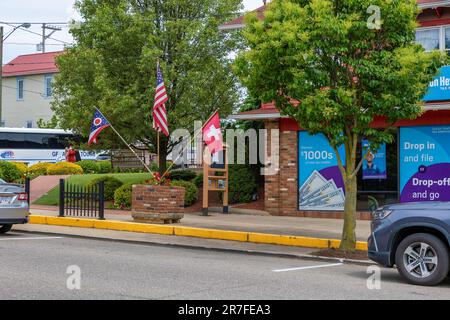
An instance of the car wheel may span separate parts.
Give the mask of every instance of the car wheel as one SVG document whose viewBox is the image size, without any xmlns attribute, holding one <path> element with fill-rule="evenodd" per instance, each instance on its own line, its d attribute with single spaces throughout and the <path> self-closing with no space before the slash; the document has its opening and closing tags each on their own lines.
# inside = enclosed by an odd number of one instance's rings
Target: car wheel
<svg viewBox="0 0 450 320">
<path fill-rule="evenodd" d="M 449 253 L 446 245 L 440 239 L 430 234 L 422 233 L 418 233 L 409 236 L 402 240 L 397 249 L 395 259 L 398 271 L 404 277 L 411 283 L 419 285 L 431 286 L 436 285 L 443 281 L 449 272 Z"/>
<path fill-rule="evenodd" d="M 0 234 L 3 234 L 11 230 L 12 226 L 11 224 L 7 224 L 5 225 L 0 225 Z"/>
</svg>

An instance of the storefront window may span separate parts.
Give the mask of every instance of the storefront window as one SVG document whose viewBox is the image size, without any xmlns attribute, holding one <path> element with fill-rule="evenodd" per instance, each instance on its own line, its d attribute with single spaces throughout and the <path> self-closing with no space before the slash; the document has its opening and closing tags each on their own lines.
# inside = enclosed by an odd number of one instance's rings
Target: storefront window
<svg viewBox="0 0 450 320">
<path fill-rule="evenodd" d="M 432 28 L 434 29 L 417 30 L 416 33 L 416 42 L 420 44 L 424 47 L 426 51 L 436 50 L 440 49 L 439 42 L 439 35 L 440 31 L 439 28 Z M 447 36 L 446 38 L 446 43 L 447 41 Z"/>
<path fill-rule="evenodd" d="M 385 145 L 385 149 L 379 154 L 374 154 L 371 158 L 380 156 L 382 159 L 378 165 L 380 170 L 377 171 L 377 175 L 368 176 L 366 172 L 362 169 L 358 174 L 358 185 L 357 210 L 364 211 L 368 210 L 371 197 L 372 198 L 376 199 L 379 205 L 383 205 L 398 202 L 398 169 L 397 138 L 394 142 Z M 368 154 L 363 149 L 362 144 L 359 144 L 357 153 L 359 162 L 363 154 Z"/>
<path fill-rule="evenodd" d="M 305 131 L 299 131 L 298 138 L 298 161 L 299 165 L 298 182 L 298 210 L 303 211 L 344 211 L 345 189 L 335 153 L 326 139 L 322 134 L 310 135 Z M 369 211 L 370 199 L 375 199 L 379 205 L 383 205 L 398 202 L 398 151 L 397 138 L 392 143 L 388 144 L 383 144 L 377 152 L 368 153 L 370 141 L 363 140 L 359 143 L 357 153 L 357 162 L 366 157 L 362 167 L 357 176 L 358 182 L 357 211 Z M 345 151 L 342 145 L 339 149 L 341 159 L 345 163 Z M 392 134 L 397 137 L 397 129 L 392 129 Z"/>
<path fill-rule="evenodd" d="M 450 55 L 450 27 L 446 27 L 448 28 L 445 28 L 445 49 L 448 55 L 449 53 Z"/>
</svg>

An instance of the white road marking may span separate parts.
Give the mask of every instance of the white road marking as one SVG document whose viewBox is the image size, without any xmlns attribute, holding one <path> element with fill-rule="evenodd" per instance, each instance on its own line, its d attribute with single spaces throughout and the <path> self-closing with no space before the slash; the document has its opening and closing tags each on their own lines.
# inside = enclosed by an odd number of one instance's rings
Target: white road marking
<svg viewBox="0 0 450 320">
<path fill-rule="evenodd" d="M 25 237 L 23 238 L 0 238 L 0 241 L 18 240 L 39 240 L 56 239 L 60 239 L 64 237 Z"/>
<path fill-rule="evenodd" d="M 284 272 L 289 271 L 302 270 L 319 268 L 330 267 L 343 265 L 343 263 L 341 262 L 339 263 L 328 264 L 311 266 L 298 267 L 294 268 L 281 269 L 271 270 L 274 272 Z"/>
</svg>

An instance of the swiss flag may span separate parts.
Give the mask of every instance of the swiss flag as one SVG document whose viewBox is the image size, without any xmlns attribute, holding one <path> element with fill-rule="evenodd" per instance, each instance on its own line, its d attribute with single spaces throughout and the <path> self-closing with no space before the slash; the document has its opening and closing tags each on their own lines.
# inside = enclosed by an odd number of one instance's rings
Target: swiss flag
<svg viewBox="0 0 450 320">
<path fill-rule="evenodd" d="M 208 121 L 203 127 L 202 132 L 203 138 L 208 148 L 213 155 L 218 152 L 222 150 L 223 148 L 222 134 L 220 128 L 220 120 L 219 115 L 217 110 L 211 117 Z"/>
</svg>

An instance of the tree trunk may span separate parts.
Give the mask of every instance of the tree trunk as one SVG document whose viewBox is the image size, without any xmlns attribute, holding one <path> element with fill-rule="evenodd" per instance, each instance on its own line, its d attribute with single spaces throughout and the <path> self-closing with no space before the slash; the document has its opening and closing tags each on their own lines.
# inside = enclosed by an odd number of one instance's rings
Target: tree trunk
<svg viewBox="0 0 450 320">
<path fill-rule="evenodd" d="M 357 193 L 357 180 L 356 175 L 349 180 L 345 181 L 345 190 L 346 196 L 345 196 L 344 219 L 344 223 L 341 242 L 340 247 L 341 250 L 350 251 L 354 251 L 356 247 L 356 236 L 355 232 L 356 224 L 356 220 L 355 213 L 356 215 Z"/>
</svg>

